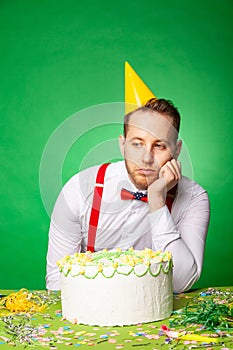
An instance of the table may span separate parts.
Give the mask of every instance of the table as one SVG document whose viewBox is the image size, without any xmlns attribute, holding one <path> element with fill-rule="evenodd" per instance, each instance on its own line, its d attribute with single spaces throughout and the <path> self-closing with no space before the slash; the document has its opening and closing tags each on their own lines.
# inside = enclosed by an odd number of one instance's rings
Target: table
<svg viewBox="0 0 233 350">
<path fill-rule="evenodd" d="M 92 348 L 97 350 L 116 350 L 120 349 L 127 350 L 143 350 L 174 349 L 174 350 L 202 348 L 213 349 L 233 349 L 233 328 L 223 332 L 209 331 L 196 326 L 192 328 L 181 326 L 179 330 L 191 331 L 193 328 L 195 333 L 207 336 L 213 335 L 219 338 L 220 343 L 206 344 L 187 340 L 178 341 L 173 339 L 169 339 L 161 330 L 161 325 L 169 326 L 173 317 L 162 321 L 132 326 L 116 327 L 97 327 L 81 325 L 74 325 L 68 321 L 62 320 L 61 309 L 61 305 L 58 291 L 50 296 L 51 305 L 41 313 L 37 313 L 30 315 L 12 316 L 12 320 L 9 321 L 9 316 L 5 321 L 8 320 L 8 326 L 16 322 L 16 329 L 22 326 L 23 322 L 22 333 L 35 329 L 35 336 L 29 339 L 33 342 L 29 345 L 27 341 L 21 344 L 17 341 L 13 341 L 7 342 L 7 338 L 12 340 L 12 336 L 6 332 L 6 327 L 7 323 L 3 320 L 3 310 L 0 310 L 0 350 L 11 349 L 21 349 L 25 348 L 32 349 L 78 349 L 83 350 Z M 207 290 L 199 289 L 177 295 L 174 295 L 174 311 L 176 312 L 187 305 L 187 303 L 194 302 L 200 300 L 214 299 L 218 298 L 224 302 L 227 292 L 233 299 L 233 287 L 213 288 L 215 292 L 211 296 L 205 295 Z M 0 294 L 10 294 L 12 291 L 1 290 Z M 46 291 L 36 291 L 41 296 L 46 295 Z"/>
</svg>

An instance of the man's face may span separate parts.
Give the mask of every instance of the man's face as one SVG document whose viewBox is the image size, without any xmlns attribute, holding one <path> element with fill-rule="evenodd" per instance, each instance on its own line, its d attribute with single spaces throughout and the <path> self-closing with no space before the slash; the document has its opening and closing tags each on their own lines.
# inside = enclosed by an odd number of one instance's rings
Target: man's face
<svg viewBox="0 0 233 350">
<path fill-rule="evenodd" d="M 165 163 L 173 158 L 177 158 L 180 152 L 181 146 L 181 141 L 177 141 L 177 132 L 171 122 L 171 118 L 169 116 L 165 116 L 153 111 L 139 111 L 134 113 L 130 119 L 125 139 L 122 135 L 119 139 L 121 151 L 125 159 L 126 168 L 130 179 L 139 190 L 144 190 L 159 177 L 159 173 L 160 169 Z"/>
</svg>

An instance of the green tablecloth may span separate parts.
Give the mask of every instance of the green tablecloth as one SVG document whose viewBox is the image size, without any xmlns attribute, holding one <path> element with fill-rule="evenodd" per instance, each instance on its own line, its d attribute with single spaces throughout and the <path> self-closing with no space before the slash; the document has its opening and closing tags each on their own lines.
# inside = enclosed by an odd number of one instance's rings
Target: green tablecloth
<svg viewBox="0 0 233 350">
<path fill-rule="evenodd" d="M 7 341 L 13 339 L 11 334 L 7 334 L 6 324 L 2 317 L 3 310 L 0 310 L 0 350 L 7 349 L 24 348 L 25 344 L 29 349 L 40 349 L 44 348 L 51 349 L 69 349 L 79 348 L 81 350 L 93 348 L 102 350 L 107 349 L 139 350 L 144 349 L 194 349 L 194 346 L 203 347 L 208 345 L 206 344 L 195 343 L 180 341 L 170 341 L 166 336 L 161 334 L 161 324 L 169 326 L 170 318 L 163 321 L 124 327 L 99 327 L 79 325 L 74 325 L 67 321 L 62 320 L 61 311 L 61 304 L 59 300 L 52 304 L 41 314 L 35 314 L 26 319 L 26 316 L 13 316 L 12 323 L 16 322 L 25 322 L 24 331 L 26 327 L 35 327 L 37 335 L 32 340 L 32 344 L 25 343 L 20 345 L 18 341 Z M 206 298 L 200 295 L 202 290 L 195 290 L 174 296 L 174 310 L 180 309 L 195 298 Z M 222 345 L 218 344 L 208 346 L 209 349 L 225 349 L 223 348 L 233 349 L 233 332 L 229 329 L 225 338 L 221 338 Z M 233 292 L 233 287 L 220 287 L 223 292 L 228 291 Z M 199 326 L 199 334 L 209 335 L 211 331 L 201 330 Z M 6 291 L 2 290 L 0 294 L 8 294 L 12 291 Z M 53 298 L 57 299 L 60 295 L 55 293 Z M 15 326 L 19 328 L 19 323 Z M 221 290 L 216 287 L 215 290 Z"/>
</svg>

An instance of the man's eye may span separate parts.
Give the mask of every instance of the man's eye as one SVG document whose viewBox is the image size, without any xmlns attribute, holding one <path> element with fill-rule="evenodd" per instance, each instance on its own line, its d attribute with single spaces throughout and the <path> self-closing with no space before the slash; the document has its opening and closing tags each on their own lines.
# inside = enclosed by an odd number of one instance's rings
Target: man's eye
<svg viewBox="0 0 233 350">
<path fill-rule="evenodd" d="M 140 142 L 134 142 L 131 144 L 135 147 L 141 147 L 142 145 L 142 143 Z"/>
<path fill-rule="evenodd" d="M 167 147 L 163 144 L 155 144 L 155 148 L 160 149 L 164 149 Z"/>
</svg>

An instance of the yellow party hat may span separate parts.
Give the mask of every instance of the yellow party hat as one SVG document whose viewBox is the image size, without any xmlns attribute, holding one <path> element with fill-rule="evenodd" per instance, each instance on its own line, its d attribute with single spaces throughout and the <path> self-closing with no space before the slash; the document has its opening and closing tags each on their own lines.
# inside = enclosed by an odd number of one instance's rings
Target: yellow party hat
<svg viewBox="0 0 233 350">
<path fill-rule="evenodd" d="M 133 69 L 129 64 L 128 62 L 125 62 L 125 114 L 126 114 L 134 110 L 144 104 L 151 98 L 156 97 L 146 85 Z"/>
</svg>

